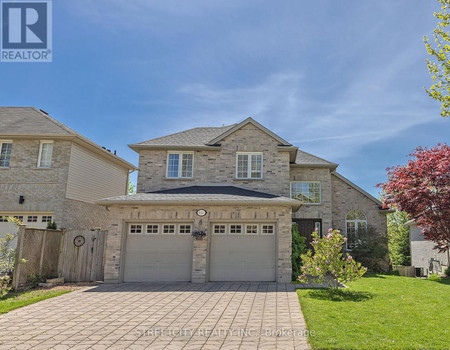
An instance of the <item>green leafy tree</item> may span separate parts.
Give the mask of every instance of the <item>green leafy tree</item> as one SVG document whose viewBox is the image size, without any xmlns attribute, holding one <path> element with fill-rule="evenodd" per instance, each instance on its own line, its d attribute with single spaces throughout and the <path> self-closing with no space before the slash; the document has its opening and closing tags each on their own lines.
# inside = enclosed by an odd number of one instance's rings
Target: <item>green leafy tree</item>
<svg viewBox="0 0 450 350">
<path fill-rule="evenodd" d="M 409 228 L 405 224 L 409 219 L 407 214 L 400 211 L 395 211 L 397 212 L 388 215 L 388 236 L 389 254 L 391 262 L 393 266 L 411 266 L 410 246 L 409 233 Z"/>
<path fill-rule="evenodd" d="M 132 180 L 128 180 L 127 194 L 129 195 L 134 194 L 136 193 L 136 189 L 134 184 L 130 181 Z"/>
<path fill-rule="evenodd" d="M 311 244 L 313 250 L 308 250 L 307 253 L 301 256 L 303 263 L 302 269 L 303 273 L 299 277 L 300 283 L 327 283 L 330 293 L 334 293 L 339 288 L 339 284 L 356 280 L 363 276 L 367 269 L 357 262 L 347 252 L 344 257 L 343 248 L 347 239 L 341 235 L 339 230 L 335 230 L 329 229 L 328 235 L 320 239 L 318 229 L 312 233 L 313 240 Z"/>
<path fill-rule="evenodd" d="M 16 253 L 16 249 L 12 247 L 13 240 L 17 237 L 17 233 L 15 234 L 7 234 L 3 237 L 0 238 L 0 274 L 5 272 L 10 271 L 14 268 L 15 257 Z M 12 217 L 8 217 L 8 221 L 19 225 L 20 221 L 16 218 Z"/>
<path fill-rule="evenodd" d="M 356 244 L 351 253 L 354 259 L 359 262 L 369 270 L 369 271 L 378 273 L 387 271 L 389 266 L 388 263 L 388 239 L 386 234 L 379 233 L 374 226 L 369 225 L 364 229 L 358 229 L 356 240 L 355 239 Z"/>
<path fill-rule="evenodd" d="M 306 237 L 300 236 L 297 223 L 292 223 L 292 254 L 291 258 L 292 262 L 292 280 L 297 280 L 299 275 L 301 274 L 301 270 L 302 262 L 301 255 L 306 252 Z"/>
<path fill-rule="evenodd" d="M 433 83 L 430 88 L 426 90 L 430 97 L 440 102 L 442 111 L 441 114 L 444 118 L 450 116 L 450 36 L 447 28 L 450 23 L 450 15 L 449 11 L 450 7 L 450 0 L 437 0 L 441 5 L 441 12 L 435 12 L 434 15 L 438 20 L 437 25 L 433 32 L 434 40 L 430 40 L 428 37 L 424 36 L 425 45 L 429 55 L 432 56 L 432 59 L 427 59 L 427 64 Z"/>
</svg>

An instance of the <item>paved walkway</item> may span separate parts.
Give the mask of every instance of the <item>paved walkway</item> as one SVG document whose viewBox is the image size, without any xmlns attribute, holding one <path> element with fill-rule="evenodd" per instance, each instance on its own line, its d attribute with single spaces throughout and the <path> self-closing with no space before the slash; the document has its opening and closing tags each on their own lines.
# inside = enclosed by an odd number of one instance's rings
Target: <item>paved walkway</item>
<svg viewBox="0 0 450 350">
<path fill-rule="evenodd" d="M 73 292 L 0 315 L 0 349 L 177 349 L 192 350 L 207 349 L 309 349 L 305 334 L 306 328 L 294 287 L 289 284 L 261 283 L 220 283 L 184 284 L 135 284 L 103 285 Z"/>
</svg>

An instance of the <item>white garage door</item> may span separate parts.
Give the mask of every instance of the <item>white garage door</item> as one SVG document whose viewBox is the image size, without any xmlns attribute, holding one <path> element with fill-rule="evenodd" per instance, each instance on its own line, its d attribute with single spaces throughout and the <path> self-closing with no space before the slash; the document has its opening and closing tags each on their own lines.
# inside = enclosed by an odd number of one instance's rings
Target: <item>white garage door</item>
<svg viewBox="0 0 450 350">
<path fill-rule="evenodd" d="M 212 225 L 212 230 L 210 256 L 210 281 L 275 281 L 276 277 L 276 245 L 275 224 L 268 224 L 264 223 L 254 224 L 223 224 L 220 223 Z"/>
<path fill-rule="evenodd" d="M 185 282 L 191 280 L 192 257 L 192 249 L 191 224 L 175 224 L 171 223 L 157 224 L 147 223 L 149 224 L 129 224 L 126 245 L 124 268 L 124 282 Z"/>
</svg>

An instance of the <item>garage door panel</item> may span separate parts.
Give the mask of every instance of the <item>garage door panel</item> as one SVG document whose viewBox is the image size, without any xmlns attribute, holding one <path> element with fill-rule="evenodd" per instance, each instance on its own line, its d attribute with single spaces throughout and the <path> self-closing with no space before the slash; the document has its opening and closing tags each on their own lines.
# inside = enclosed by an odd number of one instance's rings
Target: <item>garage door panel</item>
<svg viewBox="0 0 450 350">
<path fill-rule="evenodd" d="M 169 236 L 157 235 L 128 235 L 126 246 L 125 262 L 124 267 L 124 282 L 183 282 L 190 281 L 191 277 L 192 259 L 192 238 L 188 235 L 173 235 Z"/>
<path fill-rule="evenodd" d="M 210 266 L 209 279 L 212 281 L 275 281 L 276 269 L 276 240 L 275 235 L 238 235 L 222 234 L 224 235 L 213 234 L 211 238 L 210 255 Z"/>
</svg>

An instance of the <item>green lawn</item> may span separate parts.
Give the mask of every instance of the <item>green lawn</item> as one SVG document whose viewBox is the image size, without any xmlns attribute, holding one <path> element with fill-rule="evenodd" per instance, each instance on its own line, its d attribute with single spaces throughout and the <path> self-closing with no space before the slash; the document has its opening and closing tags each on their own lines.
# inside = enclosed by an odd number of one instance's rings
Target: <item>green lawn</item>
<svg viewBox="0 0 450 350">
<path fill-rule="evenodd" d="M 343 290 L 332 300 L 327 299 L 327 292 L 323 290 L 297 290 L 304 316 L 307 324 L 308 330 L 315 331 L 315 335 L 309 338 L 310 344 L 315 349 L 450 349 L 450 278 L 434 281 L 403 277 L 383 275 L 370 275 L 349 284 L 349 289 Z"/>
<path fill-rule="evenodd" d="M 64 294 L 70 292 L 70 290 L 31 290 L 33 291 L 16 292 L 8 291 L 0 292 L 0 315 L 8 312 L 15 309 L 32 304 L 37 302 Z"/>
</svg>

